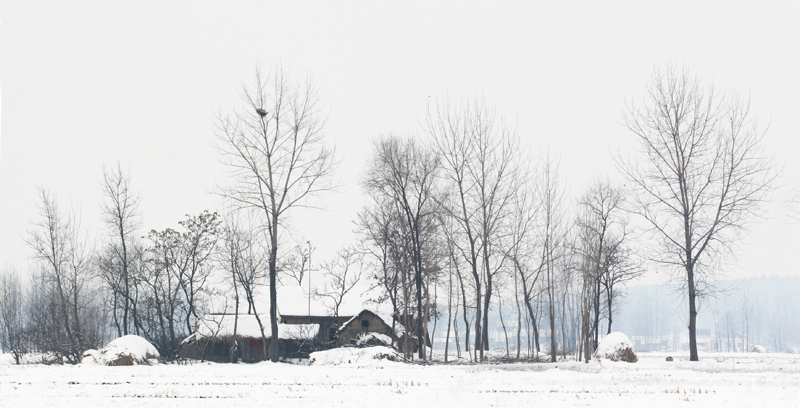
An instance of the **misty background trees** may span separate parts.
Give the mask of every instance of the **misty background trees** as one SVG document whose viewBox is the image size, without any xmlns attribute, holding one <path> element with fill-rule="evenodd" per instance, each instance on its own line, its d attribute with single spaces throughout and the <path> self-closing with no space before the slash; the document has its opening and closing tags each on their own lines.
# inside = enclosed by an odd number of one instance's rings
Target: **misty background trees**
<svg viewBox="0 0 800 408">
<path fill-rule="evenodd" d="M 278 330 L 279 285 L 308 285 L 308 295 L 328 304 L 336 316 L 344 299 L 365 288 L 372 301 L 389 306 L 393 326 L 402 325 L 406 359 L 432 359 L 429 344 L 444 349 L 445 357 L 481 362 L 490 357 L 486 350 L 503 349 L 505 359 L 589 360 L 602 335 L 622 329 L 645 349 L 680 349 L 685 330 L 692 360 L 698 358 L 698 349 L 743 351 L 758 343 L 783 352 L 800 345 L 800 329 L 771 302 L 794 301 L 788 296 L 767 299 L 763 291 L 721 282 L 731 250 L 768 196 L 774 173 L 749 108 L 731 93 L 719 92 L 674 67 L 655 73 L 643 103 L 630 106 L 624 122 L 642 146 L 636 156 L 618 159 L 624 183 L 609 175 L 598 175 L 584 191 L 570 191 L 560 169 L 560 154 L 541 146 L 523 146 L 513 123 L 480 97 L 451 101 L 449 97 L 434 98 L 414 133 L 375 135 L 359 182 L 367 199 L 353 223 L 358 242 L 344 243 L 333 258 L 312 260 L 314 232 L 292 233 L 290 216 L 299 208 L 316 204 L 308 199 L 331 193 L 336 161 L 324 127 L 325 118 L 318 91 L 310 80 L 297 80 L 279 66 L 267 75 L 256 69 L 253 82 L 241 87 L 242 106 L 216 117 L 216 147 L 228 178 L 213 191 L 222 199 L 218 211 L 205 211 L 145 233 L 134 178 L 119 165 L 103 168 L 99 185 L 104 197 L 97 214 L 105 226 L 93 243 L 81 229 L 77 212 L 65 210 L 50 192 L 40 190 L 39 213 L 25 239 L 35 253 L 29 272 L 7 267 L 0 275 L 0 345 L 19 360 L 25 353 L 40 353 L 54 362 L 78 363 L 83 352 L 124 334 L 138 334 L 153 343 L 165 359 L 177 359 L 183 339 L 193 334 L 198 318 L 211 310 L 235 314 L 234 334 L 240 313 L 256 315 L 267 358 L 279 362 L 279 341 L 265 341 Z M 654 266 L 669 272 L 674 286 L 628 289 L 628 285 Z M 259 302 L 269 293 L 269 323 Z M 685 305 L 672 295 L 686 291 Z M 689 311 L 685 316 L 676 313 L 677 305 Z M 311 271 L 321 278 L 310 285 Z"/>
</svg>

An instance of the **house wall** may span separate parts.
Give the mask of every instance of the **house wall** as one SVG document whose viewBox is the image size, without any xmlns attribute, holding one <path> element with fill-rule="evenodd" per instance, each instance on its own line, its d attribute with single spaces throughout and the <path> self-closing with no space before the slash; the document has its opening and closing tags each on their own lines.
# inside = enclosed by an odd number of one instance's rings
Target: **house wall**
<svg viewBox="0 0 800 408">
<path fill-rule="evenodd" d="M 230 362 L 230 350 L 233 340 L 233 336 L 225 336 L 212 339 L 211 341 L 204 339 L 183 345 L 179 354 L 179 358 L 210 361 L 217 362 Z M 261 338 L 256 338 L 236 336 L 238 343 L 237 357 L 240 361 L 247 362 L 264 361 L 263 342 Z M 270 345 L 270 339 L 266 339 L 266 345 L 268 350 Z"/>
<path fill-rule="evenodd" d="M 338 346 L 349 344 L 355 344 L 360 334 L 365 333 L 377 333 L 384 334 L 392 338 L 396 343 L 397 339 L 391 327 L 384 322 L 381 318 L 369 311 L 364 311 L 353 319 L 345 326 L 339 330 L 336 342 Z"/>
<path fill-rule="evenodd" d="M 230 349 L 233 340 L 233 336 L 222 336 L 209 341 L 205 339 L 184 345 L 179 354 L 179 358 L 219 362 L 230 362 Z M 268 352 L 270 345 L 271 338 L 264 340 L 260 338 L 237 336 L 238 344 L 237 356 L 239 361 L 250 363 L 254 362 L 265 361 L 263 341 L 266 341 L 266 347 Z M 308 340 L 282 339 L 280 343 L 281 356 L 287 358 L 303 358 L 308 357 L 309 353 L 318 350 L 320 346 L 316 339 Z"/>
</svg>

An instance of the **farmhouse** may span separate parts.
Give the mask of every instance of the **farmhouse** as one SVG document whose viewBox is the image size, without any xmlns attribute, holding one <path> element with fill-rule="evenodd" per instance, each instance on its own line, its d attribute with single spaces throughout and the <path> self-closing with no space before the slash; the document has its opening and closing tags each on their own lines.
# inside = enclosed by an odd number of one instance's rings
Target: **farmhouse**
<svg viewBox="0 0 800 408">
<path fill-rule="evenodd" d="M 311 298 L 299 287 L 279 287 L 278 296 L 279 334 L 282 357 L 299 358 L 307 357 L 310 352 L 347 345 L 354 345 L 368 333 L 374 333 L 381 343 L 389 345 L 399 345 L 397 333 L 404 333 L 403 328 L 398 322 L 393 330 L 389 314 L 365 309 L 364 302 L 357 299 L 339 306 L 340 315 L 333 315 L 330 308 L 317 299 Z M 183 341 L 180 357 L 184 358 L 224 362 L 231 362 L 231 353 L 236 353 L 236 360 L 248 362 L 264 361 L 267 357 L 272 335 L 269 322 L 269 299 L 262 296 L 256 306 L 264 331 L 263 338 L 256 314 L 240 303 L 239 313 L 224 311 L 202 316 L 197 320 L 195 333 Z"/>
<path fill-rule="evenodd" d="M 180 358 L 186 358 L 219 362 L 231 362 L 231 352 L 236 353 L 237 360 L 247 362 L 266 361 L 272 335 L 268 318 L 261 316 L 261 320 L 264 330 L 263 338 L 256 316 L 252 314 L 217 314 L 202 316 L 196 323 L 196 331 L 184 340 L 180 353 Z M 278 327 L 279 337 L 281 341 L 281 354 L 288 357 L 299 357 L 319 348 L 320 345 L 316 338 L 319 331 L 319 324 L 286 324 L 280 323 Z"/>
<path fill-rule="evenodd" d="M 398 338 L 390 325 L 381 317 L 377 314 L 369 310 L 365 309 L 358 314 L 347 321 L 339 328 L 336 334 L 336 343 L 338 346 L 349 345 L 358 345 L 360 340 L 367 340 L 367 334 L 377 334 L 382 336 L 372 336 L 372 338 L 383 344 L 373 344 L 376 345 L 385 345 L 390 346 L 398 344 Z"/>
</svg>

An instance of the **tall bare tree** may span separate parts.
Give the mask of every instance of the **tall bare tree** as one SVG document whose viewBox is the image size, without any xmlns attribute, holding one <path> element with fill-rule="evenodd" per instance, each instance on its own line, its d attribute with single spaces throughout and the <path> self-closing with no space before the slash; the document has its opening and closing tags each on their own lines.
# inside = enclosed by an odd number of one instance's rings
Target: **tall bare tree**
<svg viewBox="0 0 800 408">
<path fill-rule="evenodd" d="M 105 199 L 101 206 L 102 219 L 107 225 L 109 236 L 109 240 L 104 251 L 104 259 L 100 259 L 102 275 L 107 284 L 112 290 L 114 308 L 113 312 L 119 335 L 126 335 L 130 333 L 131 325 L 136 326 L 136 314 L 135 285 L 133 273 L 135 255 L 137 251 L 135 247 L 136 232 L 141 226 L 141 219 L 138 211 L 140 196 L 130 189 L 131 176 L 122 171 L 121 166 L 118 162 L 116 168 L 103 167 L 103 178 L 101 182 L 102 191 Z M 119 311 L 123 322 L 117 320 Z"/>
<path fill-rule="evenodd" d="M 23 318 L 24 294 L 19 274 L 14 269 L 8 269 L 4 270 L 0 270 L 0 346 L 4 352 L 11 353 L 14 357 L 16 364 L 20 364 L 20 359 L 24 351 Z"/>
<path fill-rule="evenodd" d="M 513 278 L 515 302 L 518 311 L 517 326 L 517 354 L 515 358 L 519 359 L 521 354 L 521 342 L 523 314 L 520 302 L 520 295 L 534 334 L 534 347 L 538 353 L 539 347 L 538 329 L 533 304 L 535 297 L 537 284 L 542 271 L 541 264 L 536 258 L 538 243 L 535 235 L 536 225 L 539 220 L 542 202 L 535 195 L 534 183 L 540 181 L 535 178 L 535 171 L 529 170 L 523 173 L 529 176 L 520 183 L 516 190 L 511 212 L 508 222 L 508 231 L 505 237 L 505 254 L 513 271 Z"/>
<path fill-rule="evenodd" d="M 540 253 L 540 265 L 544 288 L 547 296 L 547 311 L 550 329 L 550 355 L 551 361 L 555 362 L 557 350 L 556 325 L 558 292 L 561 280 L 564 252 L 565 242 L 568 230 L 565 224 L 564 192 L 561 179 L 559 175 L 557 162 L 549 153 L 543 159 L 538 188 L 540 203 L 539 219 L 537 226 L 538 249 Z"/>
<path fill-rule="evenodd" d="M 621 297 L 624 296 L 624 285 L 631 281 L 637 279 L 644 274 L 645 270 L 640 262 L 635 259 L 633 250 L 628 245 L 625 232 L 623 230 L 622 235 L 611 235 L 603 257 L 603 263 L 601 266 L 601 284 L 605 298 L 605 304 L 607 320 L 606 334 L 610 334 L 612 329 L 613 317 Z"/>
<path fill-rule="evenodd" d="M 148 239 L 153 243 L 147 252 L 147 262 L 143 263 L 142 277 L 138 280 L 138 290 L 142 294 L 137 298 L 142 307 L 137 307 L 137 320 L 142 329 L 139 334 L 147 339 L 156 347 L 163 358 L 171 360 L 178 357 L 181 341 L 192 332 L 180 324 L 184 320 L 188 306 L 181 295 L 180 273 L 177 271 L 180 248 L 180 233 L 169 228 L 159 232 L 154 230 L 148 234 Z"/>
<path fill-rule="evenodd" d="M 519 147 L 515 130 L 501 121 L 496 121 L 495 113 L 481 100 L 463 103 L 457 107 L 451 107 L 446 99 L 429 108 L 426 119 L 426 130 L 430 136 L 435 150 L 441 158 L 443 171 L 453 194 L 453 206 L 443 206 L 463 230 L 464 239 L 459 245 L 471 269 L 476 298 L 475 350 L 481 360 L 488 345 L 488 315 L 493 289 L 493 278 L 501 268 L 504 257 L 497 244 L 517 186 L 516 167 L 518 163 Z"/>
<path fill-rule="evenodd" d="M 187 216 L 186 220 L 178 222 L 186 231 L 177 236 L 178 239 L 173 261 L 176 266 L 174 270 L 178 273 L 178 281 L 184 296 L 187 308 L 184 320 L 189 333 L 194 331 L 193 321 L 197 318 L 198 297 L 206 290 L 206 283 L 212 273 L 212 265 L 211 258 L 216 249 L 221 221 L 217 213 L 210 213 L 205 211 L 196 216 Z"/>
<path fill-rule="evenodd" d="M 596 347 L 598 342 L 601 313 L 603 286 L 605 272 L 609 270 L 610 254 L 622 244 L 621 240 L 624 235 L 625 221 L 621 217 L 623 200 L 624 196 L 622 190 L 613 186 L 607 181 L 600 180 L 595 182 L 581 198 L 579 204 L 581 215 L 578 220 L 578 226 L 580 230 L 578 234 L 579 240 L 578 248 L 582 256 L 582 271 L 584 290 L 589 295 L 587 299 L 591 304 L 594 315 L 590 326 L 592 334 L 592 349 L 585 354 L 587 358 Z M 611 280 L 605 279 L 606 283 L 616 283 Z M 613 239 L 611 234 L 617 234 Z"/>
<path fill-rule="evenodd" d="M 77 363 L 87 346 L 95 346 L 94 342 L 88 344 L 84 335 L 85 320 L 81 312 L 85 298 L 91 271 L 89 267 L 90 263 L 85 239 L 81 236 L 75 215 L 63 213 L 54 197 L 42 188 L 40 192 L 40 220 L 33 224 L 34 228 L 30 230 L 26 242 L 34 252 L 33 256 L 39 266 L 43 293 L 49 300 L 52 312 L 53 332 L 41 333 L 42 337 L 51 336 L 54 341 L 51 348 L 41 351 L 51 351 L 73 363 Z M 38 331 L 44 327 L 35 327 Z"/>
<path fill-rule="evenodd" d="M 403 245 L 399 242 L 399 231 L 402 227 L 401 222 L 402 218 L 389 198 L 377 196 L 374 203 L 361 211 L 358 216 L 357 227 L 362 237 L 362 247 L 366 253 L 365 261 L 376 266 L 372 268 L 373 273 L 370 277 L 383 292 L 375 301 L 381 302 L 390 301 L 392 308 L 392 327 L 396 326 L 399 309 L 400 273 L 399 265 L 394 261 L 398 258 L 397 253 L 402 251 Z"/>
<path fill-rule="evenodd" d="M 242 106 L 227 116 L 220 116 L 217 121 L 218 148 L 220 159 L 232 181 L 220 193 L 242 208 L 257 209 L 263 218 L 263 231 L 269 242 L 270 323 L 272 335 L 270 359 L 276 363 L 279 358 L 277 303 L 277 263 L 281 227 L 289 210 L 306 204 L 307 198 L 330 189 L 329 177 L 333 171 L 335 163 L 333 150 L 326 145 L 323 131 L 324 121 L 320 110 L 318 91 L 311 81 L 296 82 L 279 66 L 274 72 L 265 76 L 257 68 L 253 84 L 242 88 Z"/>
<path fill-rule="evenodd" d="M 645 220 L 658 244 L 652 259 L 672 270 L 685 286 L 688 295 L 690 360 L 698 361 L 696 334 L 697 314 L 697 299 L 705 293 L 709 277 L 723 253 L 732 255 L 731 247 L 768 198 L 774 178 L 770 159 L 763 151 L 762 142 L 764 134 L 759 131 L 756 120 L 750 115 L 748 102 L 740 100 L 735 94 L 718 92 L 713 86 L 705 86 L 686 70 L 670 66 L 665 70 L 656 70 L 647 89 L 647 95 L 642 103 L 630 105 L 624 121 L 639 143 L 639 159 L 634 161 L 620 161 L 620 167 L 633 190 L 631 210 Z"/>
<path fill-rule="evenodd" d="M 235 338 L 238 328 L 238 318 L 240 309 L 239 300 L 239 289 L 243 292 L 248 306 L 247 313 L 255 316 L 261 335 L 265 360 L 268 355 L 266 347 L 266 337 L 263 323 L 258 313 L 255 296 L 259 289 L 265 285 L 265 281 L 268 277 L 268 251 L 262 241 L 256 239 L 254 228 L 239 220 L 236 214 L 231 214 L 226 220 L 226 224 L 222 231 L 220 263 L 232 279 L 232 284 L 234 291 L 234 342 L 231 346 L 231 362 L 236 359 L 235 351 L 237 346 Z"/>
<path fill-rule="evenodd" d="M 429 236 L 429 227 L 437 223 L 435 209 L 434 186 L 440 163 L 436 155 L 410 137 L 406 139 L 394 136 L 389 136 L 375 141 L 372 164 L 363 183 L 376 200 L 386 200 L 399 212 L 401 223 L 400 233 L 406 235 L 410 246 L 402 246 L 411 250 L 405 254 L 395 254 L 402 258 L 410 254 L 410 269 L 401 267 L 400 272 L 412 271 L 413 285 L 415 289 L 416 311 L 416 334 L 420 344 L 417 355 L 421 359 L 425 359 L 424 341 L 425 331 L 423 324 L 425 309 L 428 305 L 423 306 L 424 279 L 427 268 L 424 261 L 431 251 Z M 410 291 L 404 290 L 406 296 L 405 307 L 409 308 Z M 406 279 L 401 275 L 400 279 L 405 289 Z M 407 264 L 401 258 L 397 264 Z M 407 312 L 405 318 L 409 317 Z"/>
</svg>

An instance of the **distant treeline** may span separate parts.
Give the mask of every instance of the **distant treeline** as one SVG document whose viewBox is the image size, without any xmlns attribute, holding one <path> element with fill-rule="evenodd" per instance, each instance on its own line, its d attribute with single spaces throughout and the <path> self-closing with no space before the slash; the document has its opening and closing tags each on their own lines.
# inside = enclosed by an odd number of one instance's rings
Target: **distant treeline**
<svg viewBox="0 0 800 408">
<path fill-rule="evenodd" d="M 768 351 L 781 352 L 797 352 L 800 347 L 800 320 L 797 315 L 800 305 L 800 277 L 766 277 L 762 276 L 736 280 L 724 280 L 712 286 L 717 290 L 702 300 L 698 322 L 698 336 L 706 351 L 728 351 L 733 352 L 752 351 L 756 345 L 764 346 Z M 639 341 L 640 350 L 684 350 L 689 347 L 685 336 L 687 323 L 685 298 L 677 286 L 663 285 L 648 285 L 629 287 L 627 296 L 620 301 L 616 329 Z"/>
</svg>

